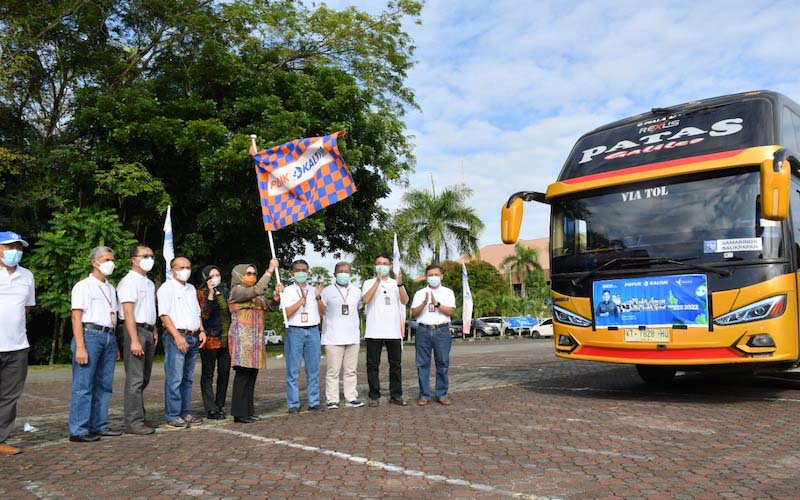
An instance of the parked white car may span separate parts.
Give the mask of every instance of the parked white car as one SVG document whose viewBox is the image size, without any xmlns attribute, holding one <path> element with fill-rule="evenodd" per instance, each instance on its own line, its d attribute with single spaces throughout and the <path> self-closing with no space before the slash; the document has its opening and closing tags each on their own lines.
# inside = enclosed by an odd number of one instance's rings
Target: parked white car
<svg viewBox="0 0 800 500">
<path fill-rule="evenodd" d="M 553 337 L 553 327 L 552 320 L 553 319 L 549 318 L 542 321 L 538 324 L 532 327 L 530 333 L 531 337 L 536 339 L 538 338 Z"/>
<path fill-rule="evenodd" d="M 490 317 L 482 317 L 477 319 L 481 320 L 493 327 L 497 327 L 499 334 L 505 332 L 508 325 L 504 318 L 497 316 Z"/>
<path fill-rule="evenodd" d="M 280 345 L 283 341 L 281 336 L 277 334 L 275 330 L 268 329 L 264 330 L 265 342 L 266 345 Z"/>
</svg>

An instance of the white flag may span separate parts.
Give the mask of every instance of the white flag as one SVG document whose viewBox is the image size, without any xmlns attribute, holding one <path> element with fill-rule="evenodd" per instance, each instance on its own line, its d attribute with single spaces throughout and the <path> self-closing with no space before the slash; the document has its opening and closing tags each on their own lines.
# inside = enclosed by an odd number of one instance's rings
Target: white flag
<svg viewBox="0 0 800 500">
<path fill-rule="evenodd" d="M 473 301 L 468 281 L 468 276 L 465 264 L 462 261 L 462 277 L 463 299 L 462 315 L 463 325 L 463 332 L 465 336 L 470 331 L 473 309 Z"/>
<path fill-rule="evenodd" d="M 400 252 L 396 233 L 394 233 L 393 250 L 393 271 L 396 277 L 400 271 L 401 267 L 400 258 Z"/>
<path fill-rule="evenodd" d="M 397 276 L 400 271 L 401 267 L 400 258 L 400 252 L 396 233 L 394 233 L 393 250 L 393 260 L 392 265 L 395 276 Z M 405 306 L 401 308 L 401 319 L 400 324 L 401 336 L 405 336 L 405 323 L 407 316 L 406 308 Z"/>
<path fill-rule="evenodd" d="M 163 254 L 166 264 L 166 279 L 168 280 L 172 279 L 172 277 L 170 265 L 175 256 L 173 242 L 173 234 L 171 218 L 171 206 L 169 204 L 163 229 L 164 233 Z"/>
</svg>

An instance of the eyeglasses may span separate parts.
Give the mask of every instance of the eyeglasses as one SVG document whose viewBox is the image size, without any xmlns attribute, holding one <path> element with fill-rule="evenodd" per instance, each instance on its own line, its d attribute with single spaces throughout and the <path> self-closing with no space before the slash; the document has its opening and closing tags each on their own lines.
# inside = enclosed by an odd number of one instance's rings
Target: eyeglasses
<svg viewBox="0 0 800 500">
<path fill-rule="evenodd" d="M 244 274 L 247 276 L 255 276 L 258 274 L 255 272 L 249 272 L 249 271 Z"/>
</svg>

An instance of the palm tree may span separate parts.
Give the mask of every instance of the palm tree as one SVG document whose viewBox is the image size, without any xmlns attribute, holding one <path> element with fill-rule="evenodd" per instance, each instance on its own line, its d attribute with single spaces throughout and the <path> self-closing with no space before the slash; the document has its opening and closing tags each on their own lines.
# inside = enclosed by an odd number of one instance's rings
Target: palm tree
<svg viewBox="0 0 800 500">
<path fill-rule="evenodd" d="M 473 208 L 466 205 L 466 200 L 472 195 L 472 190 L 464 185 L 455 185 L 436 193 L 432 185 L 432 190 L 418 189 L 410 190 L 403 197 L 403 205 L 397 214 L 395 220 L 403 237 L 409 261 L 419 262 L 423 251 L 427 249 L 432 252 L 434 261 L 450 260 L 454 251 L 463 254 L 475 254 L 479 252 L 478 237 L 484 226 Z"/>
<path fill-rule="evenodd" d="M 527 298 L 526 283 L 533 272 L 543 270 L 539 262 L 538 249 L 533 247 L 529 247 L 517 242 L 515 246 L 515 253 L 504 258 L 500 265 L 509 275 L 509 280 L 511 280 L 512 273 L 521 282 L 521 297 Z"/>
</svg>

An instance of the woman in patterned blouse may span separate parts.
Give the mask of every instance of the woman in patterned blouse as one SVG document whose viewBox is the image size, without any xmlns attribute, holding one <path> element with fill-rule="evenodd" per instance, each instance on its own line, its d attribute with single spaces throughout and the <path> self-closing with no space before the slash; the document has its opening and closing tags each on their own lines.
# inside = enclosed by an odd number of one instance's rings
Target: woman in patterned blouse
<svg viewBox="0 0 800 500">
<path fill-rule="evenodd" d="M 240 423 L 250 423 L 260 419 L 255 415 L 254 404 L 254 389 L 259 369 L 266 368 L 266 349 L 264 335 L 264 312 L 269 306 L 264 294 L 274 271 L 278 266 L 278 259 L 272 259 L 268 269 L 261 278 L 257 280 L 257 268 L 251 264 L 242 264 L 235 266 L 232 272 L 231 287 L 229 298 L 229 306 L 231 313 L 231 325 L 229 331 L 229 347 L 235 373 L 231 406 L 231 413 L 234 417 L 234 421 Z M 279 283 L 275 288 L 278 293 L 283 289 Z M 277 302 L 273 299 L 269 304 L 274 308 Z"/>
</svg>

